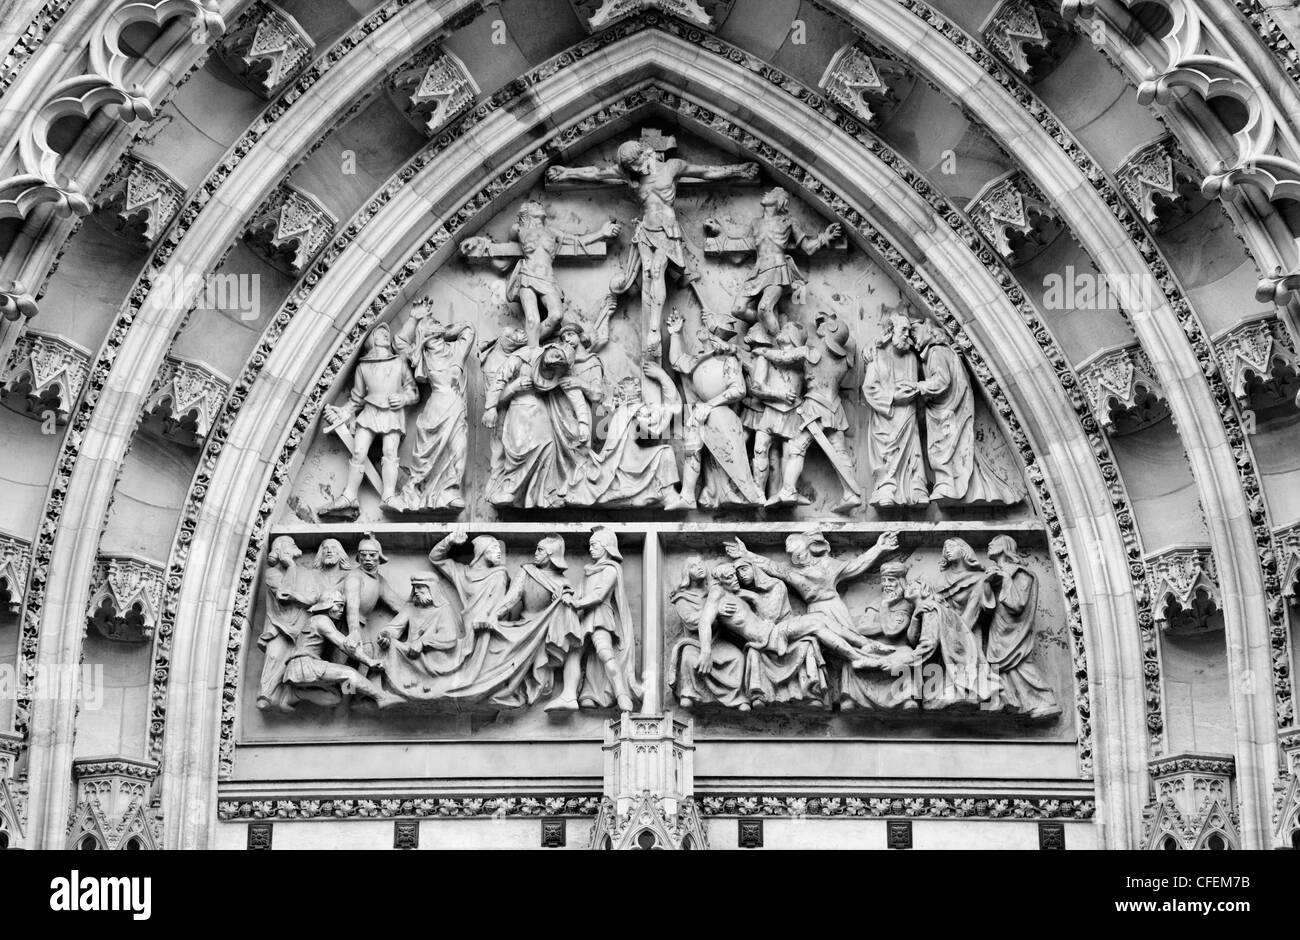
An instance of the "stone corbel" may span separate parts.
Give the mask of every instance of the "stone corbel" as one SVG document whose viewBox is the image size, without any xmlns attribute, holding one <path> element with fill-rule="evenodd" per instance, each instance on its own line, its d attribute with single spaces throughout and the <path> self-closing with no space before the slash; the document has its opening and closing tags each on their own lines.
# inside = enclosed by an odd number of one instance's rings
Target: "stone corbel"
<svg viewBox="0 0 1300 940">
<path fill-rule="evenodd" d="M 1292 604 L 1300 606 L 1300 522 L 1287 527 L 1277 529 L 1274 533 L 1278 556 L 1277 561 L 1280 573 L 1283 596 Z"/>
<path fill-rule="evenodd" d="M 570 0 L 574 13 L 589 32 L 596 33 L 627 17 L 650 11 L 656 11 L 676 17 L 706 30 L 715 30 L 726 18 L 735 0 Z"/>
<path fill-rule="evenodd" d="M 466 67 L 455 55 L 444 50 L 436 50 L 427 55 L 422 55 L 409 65 L 397 71 L 389 82 L 395 102 L 407 119 L 421 132 L 431 137 L 471 107 L 480 90 Z"/>
<path fill-rule="evenodd" d="M 1124 347 L 1101 350 L 1079 366 L 1078 373 L 1091 407 L 1103 429 L 1110 435 L 1131 433 L 1152 426 L 1170 415 L 1170 411 L 1166 395 L 1145 352 L 1137 343 Z"/>
<path fill-rule="evenodd" d="M 31 554 L 31 546 L 28 541 L 0 532 L 0 608 L 6 609 L 10 614 L 17 614 L 21 610 L 30 570 Z"/>
<path fill-rule="evenodd" d="M 58 425 L 66 424 L 71 411 L 80 395 L 89 372 L 91 353 L 84 347 L 58 336 L 28 330 L 16 343 L 0 377 L 0 387 L 5 405 L 19 413 L 42 421 L 52 416 Z"/>
<path fill-rule="evenodd" d="M 1300 849 L 1300 727 L 1279 732 L 1279 742 L 1283 756 L 1284 772 L 1275 785 L 1274 823 L 1276 847 Z"/>
<path fill-rule="evenodd" d="M 162 418 L 162 435 L 187 447 L 201 447 L 221 410 L 229 390 L 230 379 L 205 364 L 168 355 L 165 360 L 145 407 L 146 415 L 154 414 Z"/>
<path fill-rule="evenodd" d="M 819 83 L 820 87 L 829 99 L 842 107 L 869 127 L 874 127 L 887 119 L 914 83 L 914 78 L 901 63 L 888 59 L 859 40 L 840 49 L 831 60 Z"/>
<path fill-rule="evenodd" d="M 308 34 L 294 18 L 269 0 L 258 0 L 243 13 L 218 47 L 218 54 L 239 80 L 254 93 L 267 100 L 274 98 L 305 69 L 314 56 L 315 44 Z"/>
<path fill-rule="evenodd" d="M 1171 135 L 1166 136 L 1137 148 L 1115 172 L 1121 191 L 1135 212 L 1143 218 L 1152 231 L 1159 233 L 1170 231 L 1189 219 L 1210 203 L 1201 195 L 1198 174 L 1184 155 L 1180 153 Z"/>
<path fill-rule="evenodd" d="M 624 713 L 607 724 L 604 751 L 604 795 L 588 847 L 595 849 L 707 849 L 707 838 L 693 795 L 693 747 L 691 722 L 676 721 L 670 712 L 656 715 Z"/>
<path fill-rule="evenodd" d="M 1207 546 L 1178 545 L 1162 551 L 1147 555 L 1146 559 L 1155 624 L 1165 633 L 1171 635 L 1192 635 L 1222 629 L 1222 617 L 1214 617 L 1221 609 L 1222 602 L 1213 555 Z"/>
<path fill-rule="evenodd" d="M 1169 850 L 1240 849 L 1240 842 L 1234 790 L 1235 762 L 1232 756 L 1184 753 L 1151 761 L 1149 765 L 1154 799 L 1144 810 L 1143 829 L 1143 848 L 1150 850 Z"/>
<path fill-rule="evenodd" d="M 280 186 L 255 213 L 244 232 L 244 239 L 254 251 L 274 266 L 295 277 L 301 276 L 332 237 L 338 225 L 338 219 L 315 197 L 285 182 Z"/>
<path fill-rule="evenodd" d="M 41 101 L 31 109 L 19 132 L 17 173 L 0 180 L 0 218 L 24 218 L 38 207 L 49 203 L 59 215 L 88 215 L 93 207 L 76 182 L 58 173 L 61 154 L 49 143 L 50 130 L 60 121 L 71 116 L 89 120 L 102 109 L 127 122 L 153 119 L 156 109 L 139 83 L 126 86 L 126 74 L 140 59 L 121 50 L 122 34 L 132 26 L 145 22 L 159 27 L 175 19 L 187 19 L 202 36 L 219 35 L 225 27 L 214 0 L 157 0 L 119 4 L 102 15 L 93 28 L 89 49 L 90 71 L 55 82 Z"/>
<path fill-rule="evenodd" d="M 76 785 L 76 802 L 69 820 L 66 848 L 73 849 L 121 850 L 126 849 L 151 850 L 159 847 L 160 835 L 157 817 L 151 804 L 151 791 L 158 772 L 157 763 L 121 757 L 107 757 L 75 760 L 71 769 Z"/>
<path fill-rule="evenodd" d="M 101 556 L 97 559 L 86 616 L 88 625 L 108 640 L 131 643 L 144 642 L 151 638 L 162 609 L 164 577 L 163 565 L 157 562 L 132 556 Z"/>
<path fill-rule="evenodd" d="M 0 731 L 0 850 L 22 848 L 24 841 L 25 809 L 25 795 L 22 784 L 16 779 L 16 767 L 22 746 L 22 737 L 14 732 Z"/>
<path fill-rule="evenodd" d="M 96 218 L 109 230 L 128 238 L 140 247 L 152 247 L 178 214 L 184 199 L 184 191 L 180 184 L 158 166 L 140 157 L 128 153 L 105 185 L 96 202 Z"/>
<path fill-rule="evenodd" d="M 1285 326 L 1277 316 L 1266 313 L 1251 318 L 1215 335 L 1212 341 L 1224 379 L 1228 382 L 1238 406 L 1243 410 L 1274 407 L 1287 401 L 1297 394 L 1297 381 L 1300 371 L 1295 348 Z"/>
<path fill-rule="evenodd" d="M 985 45 L 1007 64 L 1027 83 L 1033 84 L 1041 80 L 1057 66 L 1074 41 L 1075 35 L 1065 18 L 1052 6 L 1036 0 L 1004 0 L 989 13 L 981 30 Z"/>
<path fill-rule="evenodd" d="M 1004 260 L 1011 265 L 1023 264 L 1042 252 L 1060 235 L 1064 227 L 1057 212 L 1019 170 L 1012 170 L 993 179 L 967 204 L 966 211 L 975 226 Z"/>
</svg>

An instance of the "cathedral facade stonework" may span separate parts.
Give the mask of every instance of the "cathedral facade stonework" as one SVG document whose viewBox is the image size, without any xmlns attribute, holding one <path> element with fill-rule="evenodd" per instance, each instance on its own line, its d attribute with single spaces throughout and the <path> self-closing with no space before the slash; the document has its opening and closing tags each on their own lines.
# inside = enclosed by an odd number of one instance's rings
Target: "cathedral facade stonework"
<svg viewBox="0 0 1300 940">
<path fill-rule="evenodd" d="M 1284 5 L 1208 2 L 500 0 L 168 0 L 90 5 L 0 2 L 5 142 L 0 154 L 0 487 L 0 848 L 775 848 L 1264 849 L 1300 842 L 1293 672 L 1300 599 L 1300 14 Z"/>
</svg>

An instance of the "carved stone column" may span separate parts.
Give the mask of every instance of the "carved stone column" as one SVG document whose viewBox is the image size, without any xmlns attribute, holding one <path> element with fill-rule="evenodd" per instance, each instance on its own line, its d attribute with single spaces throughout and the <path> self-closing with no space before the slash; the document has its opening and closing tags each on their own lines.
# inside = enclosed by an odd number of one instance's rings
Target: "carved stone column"
<svg viewBox="0 0 1300 940">
<path fill-rule="evenodd" d="M 1178 545 L 1146 556 L 1155 624 L 1170 635 L 1191 635 L 1223 629 L 1222 618 L 1213 616 L 1220 611 L 1222 603 L 1213 556 L 1208 546 Z"/>
<path fill-rule="evenodd" d="M 53 419 L 58 426 L 65 424 L 82 391 L 89 371 L 90 351 L 76 343 L 58 336 L 28 330 L 17 342 L 0 375 L 0 386 L 5 404 L 16 412 L 38 420 Z"/>
<path fill-rule="evenodd" d="M 1143 848 L 1159 850 L 1239 849 L 1240 843 L 1234 791 L 1235 761 L 1231 756 L 1184 753 L 1151 761 L 1149 765 L 1154 795 L 1153 802 L 1146 807 L 1144 814 Z"/>
<path fill-rule="evenodd" d="M 1277 796 L 1274 812 L 1276 843 L 1278 847 L 1300 849 L 1300 727 L 1279 733 L 1279 742 L 1283 753 L 1284 771 L 1275 788 Z"/>
<path fill-rule="evenodd" d="M 1024 175 L 1017 169 L 990 180 L 966 206 L 966 211 L 977 228 L 1007 264 L 1016 265 L 1027 262 L 1047 248 L 1063 230 L 1059 215 Z"/>
<path fill-rule="evenodd" d="M 0 531 L 0 606 L 12 614 L 17 614 L 21 610 L 30 569 L 31 547 L 29 541 L 4 533 Z"/>
<path fill-rule="evenodd" d="M 693 746 L 691 721 L 676 721 L 670 711 L 662 714 L 624 714 L 607 725 L 605 746 L 604 795 L 589 847 L 598 849 L 707 849 L 706 834 L 693 798 Z"/>
<path fill-rule="evenodd" d="M 24 794 L 15 777 L 17 760 L 21 751 L 22 737 L 16 733 L 0 730 L 0 850 L 23 847 L 25 817 Z"/>
<path fill-rule="evenodd" d="M 143 642 L 152 637 L 161 609 L 164 575 L 163 566 L 156 562 L 131 556 L 100 556 L 92 579 L 92 589 L 86 615 L 88 626 L 93 627 L 106 639 L 123 642 Z"/>
<path fill-rule="evenodd" d="M 76 786 L 75 806 L 69 822 L 67 845 L 68 849 L 129 850 L 150 850 L 158 847 L 159 837 L 158 822 L 151 806 L 150 793 L 158 772 L 157 763 L 120 757 L 75 760 L 72 770 Z"/>
<path fill-rule="evenodd" d="M 1145 352 L 1137 343 L 1124 347 L 1101 350 L 1088 358 L 1078 369 L 1084 391 L 1101 426 L 1110 435 L 1130 433 L 1152 426 L 1170 415 L 1167 397 Z"/>
</svg>

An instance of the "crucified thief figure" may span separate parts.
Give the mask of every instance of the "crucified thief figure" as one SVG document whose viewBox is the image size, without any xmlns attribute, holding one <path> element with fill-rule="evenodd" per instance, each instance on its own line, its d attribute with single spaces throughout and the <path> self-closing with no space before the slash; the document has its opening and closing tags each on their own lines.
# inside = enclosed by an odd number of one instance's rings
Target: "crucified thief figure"
<svg viewBox="0 0 1300 940">
<path fill-rule="evenodd" d="M 619 145 L 616 164 L 590 167 L 553 166 L 547 170 L 550 183 L 572 181 L 628 186 L 641 208 L 641 217 L 636 221 L 632 246 L 622 272 L 611 282 L 610 291 L 617 296 L 628 292 L 640 277 L 643 317 L 650 333 L 657 335 L 666 300 L 666 275 L 670 265 L 682 279 L 693 286 L 700 276 L 688 251 L 674 209 L 678 183 L 690 181 L 757 180 L 758 166 L 754 163 L 715 166 L 691 164 L 679 158 L 664 160 L 645 140 L 632 140 Z"/>
</svg>

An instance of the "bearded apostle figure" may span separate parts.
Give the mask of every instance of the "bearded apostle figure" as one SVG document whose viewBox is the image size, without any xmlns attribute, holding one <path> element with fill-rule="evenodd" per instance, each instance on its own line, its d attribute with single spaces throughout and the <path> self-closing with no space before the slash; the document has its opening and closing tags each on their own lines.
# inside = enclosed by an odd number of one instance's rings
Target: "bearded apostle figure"
<svg viewBox="0 0 1300 940">
<path fill-rule="evenodd" d="M 888 319 L 886 334 L 878 341 L 875 354 L 866 360 L 862 390 L 864 399 L 870 408 L 867 446 L 874 486 L 868 501 L 874 506 L 921 505 L 928 503 L 928 498 L 915 401 L 918 393 L 919 361 L 913 347 L 908 316 L 893 313 Z"/>
<path fill-rule="evenodd" d="M 987 462 L 976 446 L 974 392 L 960 356 L 948 343 L 939 328 L 932 321 L 922 320 L 912 324 L 912 336 L 924 366 L 924 379 L 916 387 L 919 398 L 924 403 L 927 437 L 927 457 L 933 481 L 929 499 L 971 503 L 1013 504 L 1022 498 L 1023 490 L 1017 483 L 1002 479 Z"/>
<path fill-rule="evenodd" d="M 1057 718 L 1062 711 L 1048 682 L 1031 658 L 1035 641 L 1033 626 L 1037 611 L 1038 586 L 1036 576 L 1024 565 L 1015 540 L 1008 535 L 998 535 L 990 543 L 987 555 L 992 566 L 986 577 L 986 586 L 995 608 L 989 626 L 985 655 L 990 669 L 1000 680 L 1000 690 L 1005 709 L 1035 719 Z"/>
</svg>

